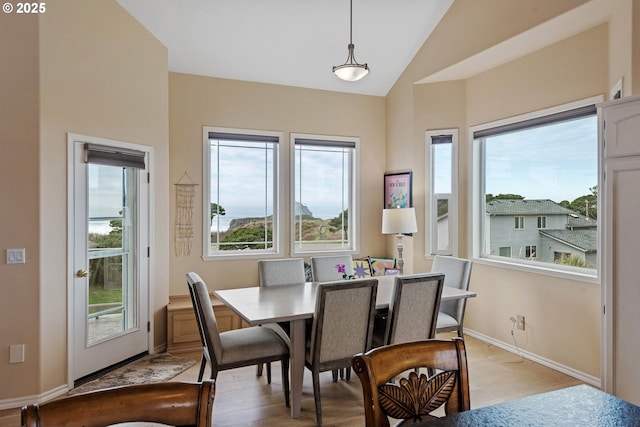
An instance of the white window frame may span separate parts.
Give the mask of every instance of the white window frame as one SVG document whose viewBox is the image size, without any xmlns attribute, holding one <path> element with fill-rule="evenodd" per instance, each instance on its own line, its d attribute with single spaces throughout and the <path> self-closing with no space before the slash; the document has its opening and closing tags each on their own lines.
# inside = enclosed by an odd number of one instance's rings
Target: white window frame
<svg viewBox="0 0 640 427">
<path fill-rule="evenodd" d="M 520 215 L 516 216 L 514 216 L 514 229 L 517 230 L 525 230 L 525 217 Z"/>
<path fill-rule="evenodd" d="M 332 254 L 354 254 L 358 253 L 360 238 L 359 215 L 360 209 L 359 205 L 360 183 L 359 175 L 360 159 L 360 139 L 356 137 L 332 136 L 326 135 L 295 133 L 290 133 L 290 207 L 289 212 L 290 224 L 289 228 L 290 232 L 290 250 L 291 256 L 302 256 L 306 257 L 315 256 L 320 256 Z M 349 199 L 348 214 L 349 247 L 330 246 L 324 250 L 317 247 L 306 249 L 300 247 L 296 244 L 295 213 L 295 202 L 296 198 L 295 177 L 296 170 L 295 163 L 296 139 L 311 140 L 315 140 L 321 142 L 340 142 L 355 143 L 355 149 L 351 164 L 351 173 L 348 175 L 350 180 L 349 185 L 351 190 Z"/>
<path fill-rule="evenodd" d="M 537 228 L 540 229 L 546 229 L 547 220 L 547 216 L 538 216 L 537 219 Z"/>
<path fill-rule="evenodd" d="M 449 255 L 458 256 L 458 129 L 445 129 L 441 130 L 429 130 L 425 132 L 425 172 L 425 188 L 428 189 L 428 197 L 425 198 L 425 212 L 427 213 L 425 217 L 425 229 L 427 232 L 425 238 L 425 258 L 429 259 L 436 255 Z M 432 138 L 443 135 L 450 136 L 452 140 L 451 153 L 451 193 L 447 194 L 442 194 L 434 193 L 434 160 L 432 154 Z M 437 251 L 437 244 L 438 235 L 437 230 L 437 200 L 447 199 L 449 212 L 448 235 L 450 251 Z"/>
<path fill-rule="evenodd" d="M 482 166 L 484 162 L 484 153 L 479 144 L 474 144 L 474 134 L 478 131 L 528 120 L 600 103 L 604 101 L 603 95 L 599 95 L 574 102 L 561 105 L 530 113 L 470 127 L 468 135 L 469 144 L 472 148 L 470 182 L 471 193 L 470 197 L 471 213 L 471 223 L 472 257 L 474 262 L 502 267 L 516 270 L 533 272 L 561 278 L 575 278 L 595 284 L 599 283 L 600 260 L 601 254 L 600 235 L 601 231 L 600 218 L 598 222 L 598 269 L 590 270 L 568 266 L 539 263 L 533 264 L 527 260 L 507 259 L 501 259 L 497 256 L 483 255 L 483 247 L 486 243 L 484 234 L 485 230 L 486 211 L 484 213 L 484 192 L 485 184 Z"/>
<path fill-rule="evenodd" d="M 282 257 L 281 233 L 283 220 L 282 216 L 283 208 L 282 202 L 283 185 L 281 177 L 282 165 L 282 158 L 281 154 L 284 132 L 203 126 L 203 231 L 203 260 L 210 260 L 236 258 L 253 258 Z M 243 135 L 268 136 L 277 138 L 277 142 L 274 155 L 273 188 L 274 199 L 273 204 L 273 213 L 272 232 L 273 244 L 272 248 L 261 250 L 256 249 L 248 251 L 243 250 L 210 252 L 211 237 L 209 220 L 211 199 L 210 198 L 211 167 L 210 162 L 211 157 L 210 152 L 209 134 L 213 132 Z"/>
</svg>

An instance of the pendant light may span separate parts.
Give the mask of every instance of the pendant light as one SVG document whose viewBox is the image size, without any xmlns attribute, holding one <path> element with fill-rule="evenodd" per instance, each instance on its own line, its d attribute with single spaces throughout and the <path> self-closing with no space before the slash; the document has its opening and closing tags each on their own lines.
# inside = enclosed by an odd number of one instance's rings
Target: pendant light
<svg viewBox="0 0 640 427">
<path fill-rule="evenodd" d="M 350 42 L 348 45 L 348 56 L 347 60 L 343 65 L 333 66 L 333 71 L 338 78 L 347 81 L 356 81 L 366 76 L 370 70 L 367 64 L 359 64 L 356 60 L 354 54 L 354 45 L 352 39 L 352 0 L 350 0 Z"/>
</svg>

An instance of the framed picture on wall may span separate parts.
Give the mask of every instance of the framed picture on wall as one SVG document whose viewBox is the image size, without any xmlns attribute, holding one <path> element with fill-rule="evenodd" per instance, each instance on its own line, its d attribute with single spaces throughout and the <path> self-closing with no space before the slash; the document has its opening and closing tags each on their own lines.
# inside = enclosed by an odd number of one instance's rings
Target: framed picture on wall
<svg viewBox="0 0 640 427">
<path fill-rule="evenodd" d="M 407 172 L 389 173 L 384 175 L 384 208 L 405 208 L 412 207 L 412 171 Z"/>
</svg>

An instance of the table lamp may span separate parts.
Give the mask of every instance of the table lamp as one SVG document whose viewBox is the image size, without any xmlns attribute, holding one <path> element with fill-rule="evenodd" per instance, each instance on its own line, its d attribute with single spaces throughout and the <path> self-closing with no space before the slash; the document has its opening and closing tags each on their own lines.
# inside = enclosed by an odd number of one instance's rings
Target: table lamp
<svg viewBox="0 0 640 427">
<path fill-rule="evenodd" d="M 400 274 L 404 274 L 403 269 L 404 264 L 403 255 L 403 233 L 413 233 L 418 231 L 414 208 L 392 208 L 388 209 L 383 209 L 382 224 L 382 234 L 395 234 L 397 239 L 397 246 L 398 254 L 397 265 Z"/>
</svg>

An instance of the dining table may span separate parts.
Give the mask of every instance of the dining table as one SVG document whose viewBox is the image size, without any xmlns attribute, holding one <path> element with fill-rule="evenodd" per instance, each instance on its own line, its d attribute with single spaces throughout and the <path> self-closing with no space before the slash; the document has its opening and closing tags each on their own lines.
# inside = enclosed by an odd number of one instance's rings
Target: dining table
<svg viewBox="0 0 640 427">
<path fill-rule="evenodd" d="M 306 330 L 306 320 L 313 318 L 316 304 L 316 294 L 318 282 L 307 282 L 293 285 L 265 287 L 256 286 L 221 290 L 214 290 L 214 295 L 249 325 L 256 326 L 270 323 L 285 322 L 290 322 L 290 362 L 291 394 L 290 405 L 292 418 L 299 418 L 301 409 L 302 391 L 305 362 Z M 371 277 L 378 280 L 376 303 L 376 311 L 381 313 L 387 310 L 392 297 L 396 276 L 379 276 Z M 441 301 L 475 297 L 475 292 L 452 287 L 444 286 L 441 297 Z"/>
<path fill-rule="evenodd" d="M 461 412 L 437 419 L 419 422 L 411 427 L 468 427 L 475 426 L 514 427 L 623 427 L 640 426 L 640 407 L 634 404 L 585 384 L 538 394 L 493 405 Z"/>
</svg>

